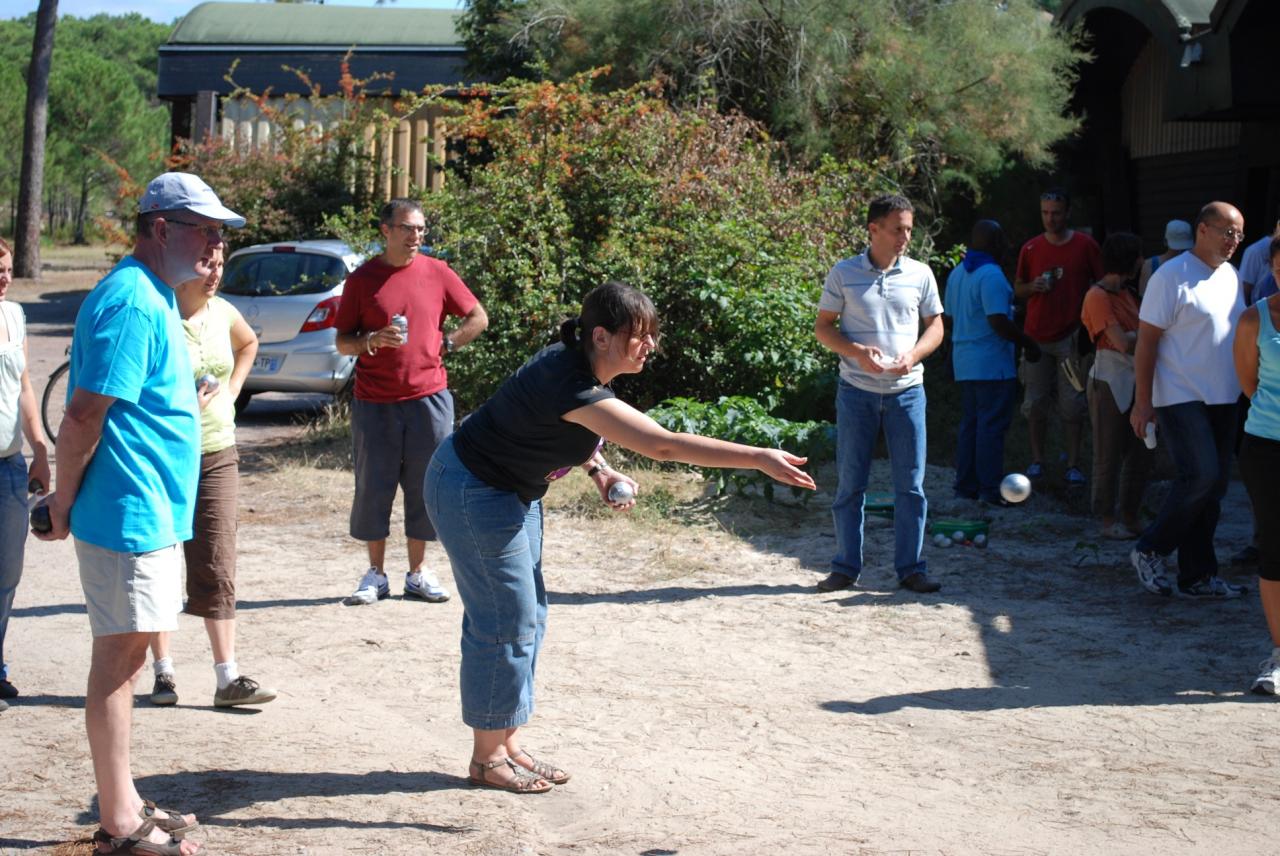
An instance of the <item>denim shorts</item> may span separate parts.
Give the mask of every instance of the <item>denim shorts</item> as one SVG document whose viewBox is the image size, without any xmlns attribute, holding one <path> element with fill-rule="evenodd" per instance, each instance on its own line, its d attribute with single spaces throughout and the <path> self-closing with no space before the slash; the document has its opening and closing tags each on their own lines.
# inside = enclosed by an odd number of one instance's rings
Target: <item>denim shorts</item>
<svg viewBox="0 0 1280 856">
<path fill-rule="evenodd" d="M 515 493 L 494 488 L 477 478 L 457 457 L 450 437 L 439 446 L 428 467 L 424 485 L 425 504 L 452 565 L 454 581 L 463 604 L 460 683 L 463 722 L 472 728 L 486 730 L 514 728 L 526 723 L 534 711 L 534 674 L 546 627 L 547 597 L 542 574 L 542 502 L 525 503 Z"/>
</svg>

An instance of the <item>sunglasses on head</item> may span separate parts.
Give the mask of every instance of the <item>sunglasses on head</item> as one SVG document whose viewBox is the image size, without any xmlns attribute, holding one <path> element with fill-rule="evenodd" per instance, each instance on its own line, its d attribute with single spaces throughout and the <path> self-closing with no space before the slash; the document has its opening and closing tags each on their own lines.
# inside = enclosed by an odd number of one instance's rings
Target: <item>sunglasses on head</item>
<svg viewBox="0 0 1280 856">
<path fill-rule="evenodd" d="M 1040 200 L 1045 201 L 1060 201 L 1064 202 L 1068 199 L 1065 193 L 1053 191 L 1040 194 Z"/>
</svg>

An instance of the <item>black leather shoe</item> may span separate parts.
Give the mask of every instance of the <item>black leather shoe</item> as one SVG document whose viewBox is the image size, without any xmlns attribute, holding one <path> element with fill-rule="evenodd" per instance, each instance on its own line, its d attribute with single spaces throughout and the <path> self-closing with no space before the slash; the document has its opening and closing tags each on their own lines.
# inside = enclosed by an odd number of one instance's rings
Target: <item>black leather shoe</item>
<svg viewBox="0 0 1280 856">
<path fill-rule="evenodd" d="M 900 581 L 900 587 L 918 593 L 933 593 L 939 591 L 941 587 L 940 583 L 929 578 L 923 573 L 917 572 Z"/>
<path fill-rule="evenodd" d="M 0 699 L 10 699 L 15 698 L 19 695 L 19 691 L 8 680 L 0 679 Z"/>
<path fill-rule="evenodd" d="M 825 578 L 817 583 L 817 588 L 819 592 L 832 592 L 842 590 L 851 587 L 857 580 L 839 572 L 832 572 Z"/>
</svg>

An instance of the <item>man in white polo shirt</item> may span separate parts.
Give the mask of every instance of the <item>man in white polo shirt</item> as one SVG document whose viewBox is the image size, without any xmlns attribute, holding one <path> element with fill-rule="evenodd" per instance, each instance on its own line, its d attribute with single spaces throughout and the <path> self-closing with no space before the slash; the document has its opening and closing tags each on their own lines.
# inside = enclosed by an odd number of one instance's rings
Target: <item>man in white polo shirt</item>
<svg viewBox="0 0 1280 856">
<path fill-rule="evenodd" d="M 1243 236 L 1243 217 L 1233 205 L 1214 201 L 1203 208 L 1195 221 L 1195 243 L 1192 249 L 1163 264 L 1151 277 L 1141 306 L 1136 356 L 1136 390 L 1130 421 L 1137 436 L 1144 436 L 1149 422 L 1157 424 L 1159 441 L 1168 449 L 1178 475 L 1156 519 L 1143 532 L 1130 556 L 1142 586 L 1152 593 L 1196 599 L 1238 598 L 1245 590 L 1219 579 L 1213 540 L 1228 479 L 1237 428 L 1237 400 L 1242 392 L 1233 365 L 1232 348 L 1235 326 L 1244 307 L 1238 276 L 1229 261 Z M 1177 578 L 1167 576 L 1163 560 L 1177 550 Z"/>
<path fill-rule="evenodd" d="M 883 427 L 888 446 L 894 487 L 895 568 L 900 587 L 919 593 L 937 592 L 941 585 L 929 578 L 922 552 L 927 505 L 923 487 L 926 449 L 925 398 L 922 361 L 943 342 L 942 306 L 934 276 L 927 265 L 904 256 L 913 228 L 913 206 L 904 196 L 891 195 L 874 198 L 868 208 L 869 247 L 865 253 L 838 263 L 829 273 L 818 307 L 815 335 L 820 343 L 840 356 L 840 377 L 837 395 L 837 493 L 832 506 L 837 550 L 831 564 L 832 573 L 818 584 L 819 591 L 836 591 L 855 584 L 863 568 L 864 502 L 877 435 Z"/>
</svg>

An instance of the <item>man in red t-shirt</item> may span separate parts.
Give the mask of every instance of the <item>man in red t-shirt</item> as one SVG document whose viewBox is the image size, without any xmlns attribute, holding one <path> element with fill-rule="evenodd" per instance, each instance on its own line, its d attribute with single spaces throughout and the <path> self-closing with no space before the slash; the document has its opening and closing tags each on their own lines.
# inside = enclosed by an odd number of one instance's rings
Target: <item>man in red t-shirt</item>
<svg viewBox="0 0 1280 856">
<path fill-rule="evenodd" d="M 1044 446 L 1049 413 L 1055 400 L 1065 434 L 1068 468 L 1065 475 L 1068 485 L 1083 486 L 1087 480 L 1078 465 L 1087 407 L 1075 344 L 1085 292 L 1104 275 L 1100 248 L 1091 237 L 1068 227 L 1070 201 L 1067 192 L 1054 188 L 1040 195 L 1040 210 L 1044 233 L 1026 242 L 1018 255 L 1014 286 L 1016 298 L 1026 301 L 1025 333 L 1040 345 L 1043 358 L 1034 364 L 1023 360 L 1021 371 L 1025 392 L 1022 413 L 1028 419 L 1031 460 L 1025 474 L 1033 479 L 1043 476 Z"/>
<path fill-rule="evenodd" d="M 431 602 L 446 601 L 450 595 L 424 563 L 426 542 L 437 538 L 423 502 L 423 485 L 427 464 L 436 448 L 453 429 L 453 403 L 443 359 L 476 337 L 488 326 L 487 314 L 473 294 L 445 262 L 419 254 L 426 227 L 422 207 L 411 199 L 393 199 L 382 208 L 379 228 L 385 240 L 383 253 L 360 266 L 346 281 L 336 321 L 338 351 L 358 357 L 351 420 L 355 485 L 350 521 L 350 536 L 366 542 L 370 565 L 346 604 L 371 604 L 391 594 L 383 562 L 397 484 L 402 489 L 409 563 L 404 596 Z M 459 316 L 462 322 L 449 334 L 443 329 L 446 316 Z M 406 322 L 404 331 L 393 322 L 397 315 Z"/>
</svg>

